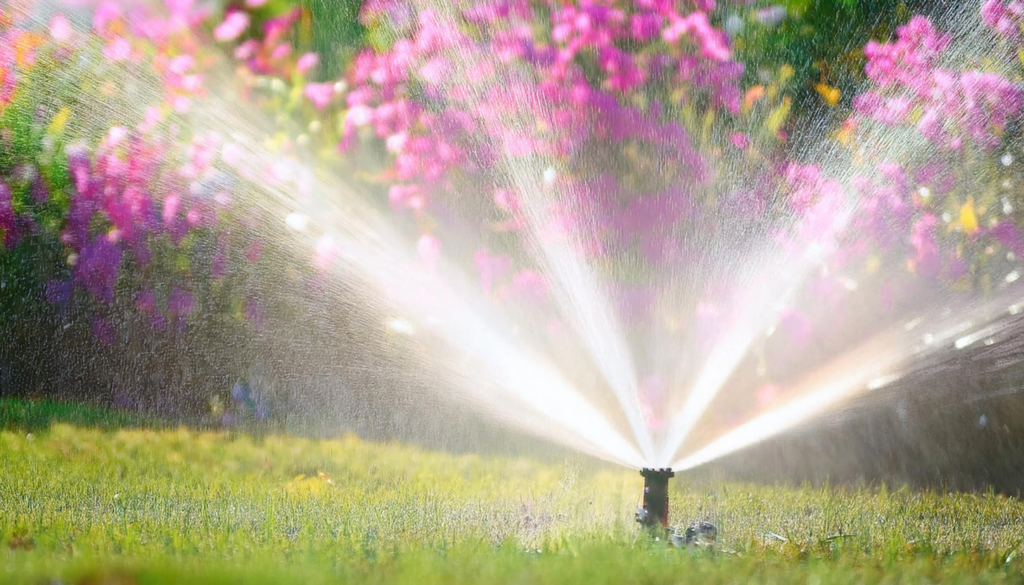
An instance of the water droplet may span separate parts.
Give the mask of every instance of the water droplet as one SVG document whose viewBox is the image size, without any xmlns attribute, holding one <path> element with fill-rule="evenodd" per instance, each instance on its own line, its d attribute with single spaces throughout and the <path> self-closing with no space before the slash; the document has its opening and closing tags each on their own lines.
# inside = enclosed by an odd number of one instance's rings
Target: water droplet
<svg viewBox="0 0 1024 585">
<path fill-rule="evenodd" d="M 982 414 L 979 418 L 978 423 L 980 427 L 984 427 L 987 426 L 988 419 L 986 415 Z"/>
<path fill-rule="evenodd" d="M 1017 281 L 1020 277 L 1020 271 L 1015 270 L 1006 275 L 1005 279 L 1007 283 L 1011 283 Z"/>
<path fill-rule="evenodd" d="M 918 189 L 918 195 L 923 199 L 928 199 L 931 195 L 931 190 L 927 187 L 923 186 Z"/>
<path fill-rule="evenodd" d="M 555 182 L 557 175 L 556 170 L 552 167 L 547 167 L 543 174 L 543 180 L 545 184 L 550 186 Z"/>
<path fill-rule="evenodd" d="M 286 225 L 292 229 L 299 232 L 303 231 L 307 227 L 309 218 L 301 213 L 293 212 L 286 217 L 285 220 Z"/>
<path fill-rule="evenodd" d="M 950 223 L 952 220 L 952 215 L 948 212 L 944 212 L 941 217 L 942 217 L 942 220 L 946 223 Z"/>
<path fill-rule="evenodd" d="M 407 320 L 399 318 L 396 318 L 388 321 L 387 325 L 388 329 L 400 334 L 411 336 L 415 334 L 415 327 Z"/>
<path fill-rule="evenodd" d="M 727 33 L 732 36 L 735 36 L 743 30 L 744 26 L 744 22 L 742 18 L 735 14 L 733 14 L 726 18 L 724 23 L 724 27 Z"/>
<path fill-rule="evenodd" d="M 1000 157 L 1000 161 L 1003 166 L 1008 166 L 1013 163 L 1013 156 L 1008 152 Z"/>
</svg>

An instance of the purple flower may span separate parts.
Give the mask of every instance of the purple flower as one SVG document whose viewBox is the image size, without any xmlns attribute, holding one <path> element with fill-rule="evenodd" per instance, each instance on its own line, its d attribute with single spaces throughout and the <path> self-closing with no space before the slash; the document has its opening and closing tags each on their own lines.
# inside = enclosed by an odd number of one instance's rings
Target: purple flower
<svg viewBox="0 0 1024 585">
<path fill-rule="evenodd" d="M 100 236 L 83 246 L 78 256 L 74 271 L 76 281 L 88 291 L 95 299 L 108 304 L 113 301 L 116 283 L 122 257 L 122 250 L 114 244 L 105 236 Z"/>
<path fill-rule="evenodd" d="M 3 247 L 9 250 L 15 246 L 18 238 L 17 231 L 15 212 L 14 213 L 12 192 L 7 184 L 0 180 L 0 232 L 2 232 L 3 237 L 2 241 Z"/>
<path fill-rule="evenodd" d="M 114 328 L 108 319 L 100 317 L 95 317 L 92 322 L 92 331 L 94 338 L 95 338 L 105 345 L 112 346 L 116 338 L 116 333 Z"/>
<path fill-rule="evenodd" d="M 244 307 L 244 316 L 256 332 L 262 332 L 264 325 L 264 313 L 262 305 L 258 300 L 252 297 L 248 297 L 245 302 Z"/>
<path fill-rule="evenodd" d="M 70 302 L 73 294 L 74 286 L 73 282 L 61 280 L 49 280 L 45 287 L 45 297 L 48 303 L 54 304 L 65 305 Z"/>
<path fill-rule="evenodd" d="M 191 293 L 178 287 L 172 287 L 168 295 L 167 310 L 170 315 L 182 318 L 186 317 L 193 311 L 193 297 Z"/>
</svg>

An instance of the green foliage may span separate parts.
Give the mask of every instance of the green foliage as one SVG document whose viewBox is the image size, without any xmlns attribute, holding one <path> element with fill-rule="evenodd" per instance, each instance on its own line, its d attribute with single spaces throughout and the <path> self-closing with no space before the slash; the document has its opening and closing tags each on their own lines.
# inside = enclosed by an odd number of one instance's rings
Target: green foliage
<svg viewBox="0 0 1024 585">
<path fill-rule="evenodd" d="M 790 488 L 680 481 L 673 492 L 673 517 L 680 522 L 709 518 L 720 526 L 718 551 L 680 551 L 639 538 L 630 517 L 642 484 L 635 472 L 580 464 L 546 465 L 531 461 L 441 454 L 395 444 L 371 444 L 352 437 L 322 442 L 277 435 L 265 439 L 185 430 L 92 430 L 57 424 L 41 432 L 0 431 L 0 557 L 6 568 L 4 583 L 32 583 L 55 577 L 70 583 L 568 583 L 606 583 L 865 582 L 1024 582 L 1019 556 L 1024 504 L 998 496 L 815 488 Z"/>
<path fill-rule="evenodd" d="M 819 116 L 828 104 L 818 90 L 819 83 L 838 89 L 840 97 L 836 111 L 845 115 L 864 80 L 863 70 L 865 62 L 863 48 L 869 40 L 887 40 L 899 25 L 927 6 L 925 0 L 789 0 L 783 3 L 787 9 L 787 17 L 777 26 L 761 26 L 751 16 L 743 33 L 736 40 L 737 59 L 747 63 L 747 83 L 752 84 L 762 82 L 766 72 L 772 72 L 786 64 L 794 69 L 794 110 L 799 118 L 807 119 Z M 807 126 L 797 119 L 791 126 L 798 129 Z"/>
</svg>

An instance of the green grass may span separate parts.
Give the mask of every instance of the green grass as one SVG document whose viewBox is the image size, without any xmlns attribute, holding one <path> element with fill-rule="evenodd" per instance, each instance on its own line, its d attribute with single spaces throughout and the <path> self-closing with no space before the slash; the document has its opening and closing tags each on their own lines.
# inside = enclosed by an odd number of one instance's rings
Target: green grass
<svg viewBox="0 0 1024 585">
<path fill-rule="evenodd" d="M 264 438 L 185 430 L 87 428 L 58 424 L 25 430 L 7 420 L 0 434 L 0 583 L 171 583 L 395 583 L 399 584 L 580 583 L 843 583 L 1024 582 L 1024 558 L 1018 556 L 1024 536 L 1024 504 L 994 495 L 946 494 L 860 489 L 770 487 L 744 484 L 676 482 L 672 516 L 680 522 L 710 518 L 720 527 L 717 551 L 679 551 L 639 538 L 631 517 L 643 482 L 637 473 L 573 460 L 560 465 L 429 452 L 402 445 L 367 443 L 353 437 L 327 441 L 278 436 Z M 765 538 L 770 531 L 787 539 Z"/>
<path fill-rule="evenodd" d="M 30 401 L 0 398 L 0 429 L 20 429 L 30 431 L 43 430 L 55 423 L 63 423 L 78 426 L 108 429 L 117 429 L 139 427 L 158 427 L 162 424 L 157 418 L 143 414 L 115 411 L 99 407 L 49 400 Z"/>
</svg>

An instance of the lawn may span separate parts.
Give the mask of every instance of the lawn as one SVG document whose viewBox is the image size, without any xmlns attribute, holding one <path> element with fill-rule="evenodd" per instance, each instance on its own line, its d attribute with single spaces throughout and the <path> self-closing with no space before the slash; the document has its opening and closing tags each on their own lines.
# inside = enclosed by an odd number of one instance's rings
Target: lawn
<svg viewBox="0 0 1024 585">
<path fill-rule="evenodd" d="M 1024 560 L 1019 554 L 1024 536 L 1024 507 L 1018 500 L 992 495 L 920 493 L 904 490 L 758 486 L 682 478 L 674 484 L 673 518 L 679 522 L 710 519 L 720 527 L 716 550 L 678 550 L 640 538 L 631 518 L 643 481 L 636 472 L 606 467 L 580 459 L 556 463 L 445 454 L 404 445 L 370 443 L 351 436 L 332 440 L 165 429 L 145 424 L 74 426 L 5 403 L 0 412 L 0 532 L 0 582 L 5 583 L 219 583 L 476 583 L 730 583 L 751 581 L 825 583 L 1024 582 Z M 97 423 L 102 417 L 87 417 L 77 424 Z"/>
</svg>

